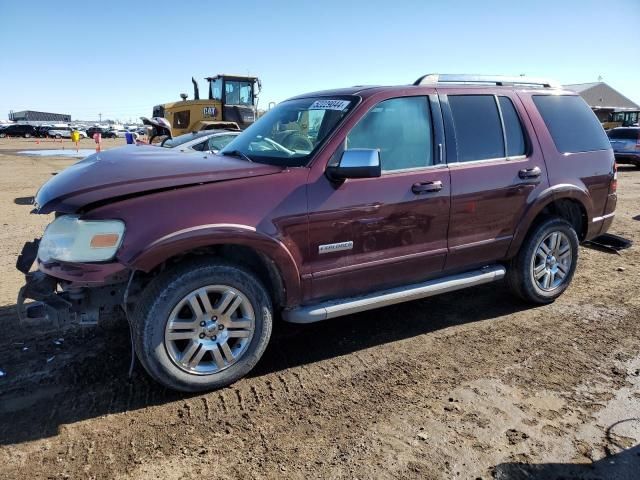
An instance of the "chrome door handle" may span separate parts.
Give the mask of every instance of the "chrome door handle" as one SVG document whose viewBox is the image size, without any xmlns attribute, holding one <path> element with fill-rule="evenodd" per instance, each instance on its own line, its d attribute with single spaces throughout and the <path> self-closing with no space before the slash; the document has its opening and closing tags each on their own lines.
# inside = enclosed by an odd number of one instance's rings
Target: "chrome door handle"
<svg viewBox="0 0 640 480">
<path fill-rule="evenodd" d="M 542 172 L 540 168 L 536 166 L 536 167 L 531 168 L 527 169 L 523 169 L 519 171 L 518 176 L 522 179 L 533 179 L 537 178 L 541 176 Z"/>
<path fill-rule="evenodd" d="M 442 181 L 434 181 L 430 182 L 417 183 L 413 184 L 412 188 L 412 192 L 417 195 L 425 193 L 431 193 L 440 191 L 443 187 Z"/>
</svg>

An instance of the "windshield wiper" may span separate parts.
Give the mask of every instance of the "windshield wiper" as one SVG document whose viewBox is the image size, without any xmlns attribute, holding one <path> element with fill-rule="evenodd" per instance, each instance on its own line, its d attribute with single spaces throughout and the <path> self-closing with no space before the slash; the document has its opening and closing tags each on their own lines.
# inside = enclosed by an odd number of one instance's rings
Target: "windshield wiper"
<svg viewBox="0 0 640 480">
<path fill-rule="evenodd" d="M 241 151 L 239 150 L 233 150 L 229 151 L 219 152 L 224 156 L 231 156 L 245 159 L 249 162 L 253 163 L 253 160 L 247 155 Z"/>
</svg>

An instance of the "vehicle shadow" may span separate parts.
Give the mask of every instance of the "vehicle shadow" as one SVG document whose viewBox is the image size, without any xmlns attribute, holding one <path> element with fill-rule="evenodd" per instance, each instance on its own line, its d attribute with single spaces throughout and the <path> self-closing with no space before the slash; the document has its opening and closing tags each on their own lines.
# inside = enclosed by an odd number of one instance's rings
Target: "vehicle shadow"
<svg viewBox="0 0 640 480">
<path fill-rule="evenodd" d="M 531 307 L 510 295 L 502 283 L 466 289 L 464 295 L 465 301 L 460 301 L 460 292 L 456 292 L 329 320 L 306 325 L 298 325 L 280 322 L 277 334 L 273 337 L 262 361 L 250 375 L 257 376 L 305 364 L 312 363 L 412 337 L 423 335 L 454 326 L 488 320 L 517 312 Z"/>
<path fill-rule="evenodd" d="M 559 480 L 563 479 L 580 480 L 612 479 L 621 480 L 635 480 L 639 478 L 640 466 L 640 444 L 629 448 L 622 447 L 611 432 L 612 428 L 624 423 L 633 421 L 638 422 L 640 418 L 632 418 L 615 423 L 607 429 L 606 442 L 605 448 L 607 452 L 614 452 L 597 461 L 590 463 L 546 463 L 540 464 L 506 463 L 497 465 L 493 470 L 493 477 L 497 480 Z"/>
<path fill-rule="evenodd" d="M 60 426 L 104 415 L 128 411 L 185 399 L 191 395 L 165 389 L 151 380 L 138 362 L 131 379 L 127 375 L 130 359 L 129 329 L 124 319 L 96 328 L 69 327 L 61 331 L 53 329 L 39 333 L 19 328 L 14 306 L 0 307 L 0 329 L 7 333 L 0 341 L 0 369 L 6 374 L 0 377 L 0 446 L 55 436 Z M 500 317 L 531 307 L 513 298 L 499 285 L 493 284 L 465 290 L 463 302 L 459 293 L 452 293 L 309 325 L 294 325 L 277 321 L 270 344 L 261 361 L 251 374 L 251 378 L 331 358 L 456 326 Z"/>
</svg>

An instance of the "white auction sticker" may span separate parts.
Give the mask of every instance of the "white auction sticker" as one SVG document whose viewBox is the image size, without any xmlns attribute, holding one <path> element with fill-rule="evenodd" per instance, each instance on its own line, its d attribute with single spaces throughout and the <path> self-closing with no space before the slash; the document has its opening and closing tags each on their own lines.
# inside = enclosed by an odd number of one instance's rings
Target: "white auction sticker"
<svg viewBox="0 0 640 480">
<path fill-rule="evenodd" d="M 336 110 L 341 111 L 347 108 L 350 102 L 349 100 L 327 99 L 329 100 L 317 100 L 313 102 L 309 108 L 311 110 L 319 109 L 328 110 Z"/>
</svg>

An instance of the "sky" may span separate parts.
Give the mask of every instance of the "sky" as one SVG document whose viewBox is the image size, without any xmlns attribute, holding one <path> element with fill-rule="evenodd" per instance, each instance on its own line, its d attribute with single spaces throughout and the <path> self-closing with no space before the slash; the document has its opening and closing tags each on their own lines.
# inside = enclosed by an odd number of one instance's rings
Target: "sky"
<svg viewBox="0 0 640 480">
<path fill-rule="evenodd" d="M 74 120 L 117 119 L 124 121 L 150 115 L 153 105 L 178 100 L 181 92 L 192 94 L 191 75 L 199 81 L 201 94 L 208 91 L 204 77 L 222 73 L 253 74 L 263 79 L 259 108 L 304 92 L 356 85 L 407 84 L 426 73 L 465 73 L 544 76 L 565 84 L 597 81 L 599 77 L 634 101 L 640 104 L 640 0 L 433 1 L 423 0 L 324 0 L 315 2 L 275 0 L 207 1 L 184 0 L 73 2 L 0 0 L 0 119 L 7 119 L 8 112 L 26 109 L 71 114 Z"/>
</svg>

